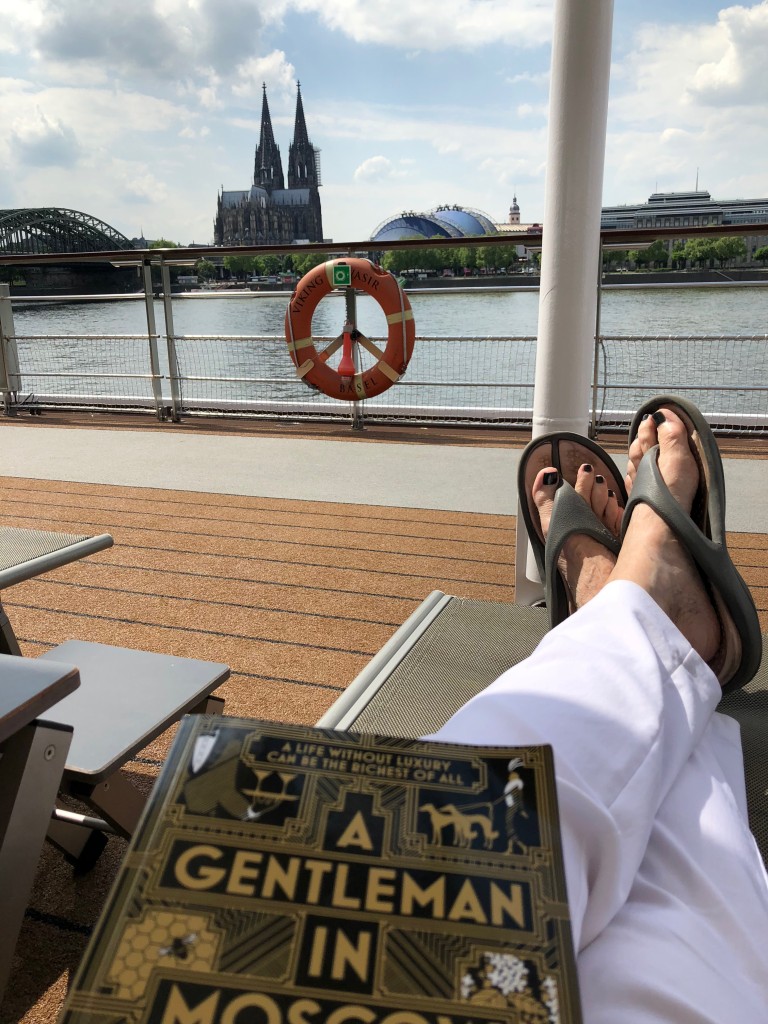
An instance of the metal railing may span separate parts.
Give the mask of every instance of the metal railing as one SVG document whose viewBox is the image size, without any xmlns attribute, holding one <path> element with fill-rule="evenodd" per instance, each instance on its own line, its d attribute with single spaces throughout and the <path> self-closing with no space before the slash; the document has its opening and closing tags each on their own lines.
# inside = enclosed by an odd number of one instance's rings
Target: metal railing
<svg viewBox="0 0 768 1024">
<path fill-rule="evenodd" d="M 293 375 L 281 335 L 184 335 L 175 330 L 169 267 L 202 258 L 235 254 L 356 254 L 371 246 L 367 243 L 321 243 L 289 248 L 275 246 L 46 255 L 23 257 L 24 264 L 110 262 L 138 267 L 144 292 L 132 298 L 144 302 L 147 330 L 133 334 L 17 335 L 8 285 L 0 285 L 0 390 L 6 415 L 52 408 L 147 410 L 163 421 L 204 414 L 342 420 L 358 426 L 363 422 L 472 423 L 494 425 L 527 424 L 531 422 L 536 339 L 532 337 L 419 337 L 407 375 L 377 398 L 363 402 L 342 403 L 310 389 Z M 593 430 L 625 427 L 639 401 L 663 390 L 692 395 L 718 431 L 768 432 L 768 336 L 610 336 L 600 332 L 597 319 L 591 417 Z M 440 247 L 520 244 L 534 249 L 542 243 L 541 234 L 440 240 Z M 602 244 L 642 245 L 660 236 L 678 237 L 679 230 L 645 232 L 603 232 Z M 160 271 L 165 330 L 156 326 L 152 270 Z M 435 243 L 419 240 L 388 243 L 387 249 L 424 249 Z M 722 228 L 688 230 L 689 236 L 722 233 Z M 22 262 L 21 257 L 0 256 L 0 267 Z M 91 295 L 91 302 L 128 297 Z M 734 233 L 748 234 L 754 227 L 747 225 Z"/>
<path fill-rule="evenodd" d="M 408 374 L 377 398 L 361 403 L 342 403 L 312 389 L 292 373 L 283 337 L 278 335 L 66 335 L 16 335 L 4 328 L 0 374 L 5 378 L 6 414 L 55 408 L 132 410 L 154 413 L 158 418 L 177 421 L 187 416 L 212 415 L 319 420 L 447 424 L 526 425 L 531 422 L 536 338 L 529 336 L 487 337 L 419 337 Z M 593 430 L 625 429 L 637 405 L 654 394 L 666 391 L 692 396 L 718 431 L 768 434 L 768 336 L 602 336 L 597 339 L 592 414 Z"/>
</svg>

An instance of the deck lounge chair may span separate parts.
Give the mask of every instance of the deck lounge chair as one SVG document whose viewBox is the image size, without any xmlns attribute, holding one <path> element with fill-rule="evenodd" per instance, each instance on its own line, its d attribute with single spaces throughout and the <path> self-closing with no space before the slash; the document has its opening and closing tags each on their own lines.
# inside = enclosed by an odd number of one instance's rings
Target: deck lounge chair
<svg viewBox="0 0 768 1024">
<path fill-rule="evenodd" d="M 107 831 L 130 837 L 147 799 L 128 779 L 124 767 L 133 755 L 178 721 L 186 712 L 222 713 L 224 700 L 211 694 L 230 676 L 228 665 L 70 639 L 40 656 L 35 662 L 64 662 L 78 667 L 80 687 L 49 710 L 49 718 L 74 732 L 63 776 L 59 773 L 62 793 L 84 802 L 94 815 L 58 806 L 47 834 L 81 871 L 91 866 L 105 844 Z M 107 533 L 95 537 L 0 526 L 0 590 L 36 577 L 111 546 L 114 539 Z M 0 602 L 0 656 L 22 659 L 20 645 Z M 15 667 L 6 661 L 7 673 Z"/>
<path fill-rule="evenodd" d="M 469 600 L 434 591 L 401 627 L 318 722 L 321 727 L 415 738 L 436 731 L 450 716 L 509 667 L 529 656 L 549 627 L 544 609 L 504 603 Z M 724 697 L 718 709 L 738 720 L 741 726 L 750 826 L 768 865 L 768 656 L 768 636 L 763 635 L 763 662 L 753 681 Z"/>
</svg>

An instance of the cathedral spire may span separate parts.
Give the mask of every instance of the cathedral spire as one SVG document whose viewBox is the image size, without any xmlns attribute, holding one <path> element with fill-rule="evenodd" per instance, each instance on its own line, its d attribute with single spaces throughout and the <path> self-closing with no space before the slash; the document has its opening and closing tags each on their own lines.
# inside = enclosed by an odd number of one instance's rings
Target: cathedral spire
<svg viewBox="0 0 768 1024">
<path fill-rule="evenodd" d="M 255 152 L 254 171 L 254 185 L 263 187 L 269 190 L 284 188 L 284 181 L 282 165 L 279 148 L 275 143 L 266 93 L 266 83 L 263 83 L 263 94 L 260 136 L 258 145 Z"/>
<path fill-rule="evenodd" d="M 308 135 L 305 120 L 301 92 L 300 82 L 297 82 L 297 96 L 296 107 L 293 142 L 294 146 L 298 144 L 309 145 Z"/>
<path fill-rule="evenodd" d="M 302 99 L 300 82 L 297 82 L 297 94 L 293 141 L 289 147 L 288 164 L 288 188 L 316 188 L 321 184 L 319 170 L 318 153 L 312 145 L 308 136 L 305 119 Z"/>
</svg>

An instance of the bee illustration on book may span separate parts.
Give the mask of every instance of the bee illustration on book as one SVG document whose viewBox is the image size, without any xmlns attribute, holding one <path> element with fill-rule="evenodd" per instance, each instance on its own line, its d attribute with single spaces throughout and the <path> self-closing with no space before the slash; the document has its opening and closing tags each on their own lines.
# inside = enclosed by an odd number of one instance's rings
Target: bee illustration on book
<svg viewBox="0 0 768 1024">
<path fill-rule="evenodd" d="M 172 956 L 174 959 L 183 961 L 188 959 L 190 947 L 197 941 L 197 934 L 191 933 L 184 937 L 174 937 L 169 945 L 163 947 L 158 950 L 158 955 L 161 957 Z"/>
<path fill-rule="evenodd" d="M 292 781 L 297 777 L 297 773 L 281 771 L 276 772 L 258 769 L 251 769 L 256 779 L 256 787 L 252 789 L 241 788 L 240 792 L 251 800 L 243 815 L 243 821 L 255 821 L 274 810 L 287 801 L 295 801 L 299 799 L 298 795 L 287 792 Z M 267 778 L 275 774 L 281 782 L 281 790 L 277 792 L 262 788 Z"/>
</svg>

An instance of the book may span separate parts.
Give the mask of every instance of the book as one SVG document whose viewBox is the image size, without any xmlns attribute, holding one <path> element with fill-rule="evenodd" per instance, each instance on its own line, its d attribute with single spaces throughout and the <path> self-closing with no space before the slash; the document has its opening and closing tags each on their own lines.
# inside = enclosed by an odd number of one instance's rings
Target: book
<svg viewBox="0 0 768 1024">
<path fill-rule="evenodd" d="M 579 999 L 565 888 L 551 747 L 537 746 L 504 749 L 407 740 L 235 718 L 192 715 L 183 720 L 65 1002 L 61 1024 L 505 1024 L 580 1024 Z"/>
</svg>

